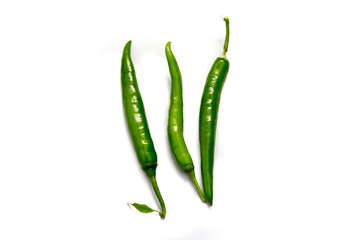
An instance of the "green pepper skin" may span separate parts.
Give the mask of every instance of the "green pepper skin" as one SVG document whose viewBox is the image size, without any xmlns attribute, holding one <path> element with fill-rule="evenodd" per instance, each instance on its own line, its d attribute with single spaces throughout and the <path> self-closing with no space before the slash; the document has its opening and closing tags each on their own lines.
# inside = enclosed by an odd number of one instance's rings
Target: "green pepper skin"
<svg viewBox="0 0 360 240">
<path fill-rule="evenodd" d="M 165 49 L 167 59 L 170 71 L 171 78 L 172 82 L 171 89 L 171 94 L 170 99 L 171 101 L 169 109 L 168 128 L 168 134 L 171 150 L 176 160 L 179 167 L 184 171 L 194 171 L 194 165 L 191 157 L 189 153 L 183 137 L 183 108 L 182 85 L 182 80 L 180 71 L 176 60 L 171 50 L 170 42 L 168 42 Z"/>
<path fill-rule="evenodd" d="M 188 173 L 202 201 L 206 201 L 197 182 L 195 177 L 194 166 L 193 162 L 185 142 L 183 135 L 183 108 L 182 85 L 182 80 L 181 73 L 176 60 L 171 50 L 171 42 L 167 42 L 165 49 L 165 52 L 168 63 L 170 73 L 172 82 L 171 88 L 170 105 L 169 109 L 168 126 L 168 137 L 171 150 L 176 161 L 179 167 L 184 171 Z"/>
<path fill-rule="evenodd" d="M 209 204 L 212 205 L 213 195 L 213 175 L 214 155 L 215 139 L 217 119 L 217 115 L 219 107 L 220 98 L 222 87 L 229 69 L 229 60 L 222 58 L 217 58 L 212 67 L 208 75 L 201 102 L 199 128 L 201 159 L 201 170 L 202 174 L 204 195 Z"/>
<path fill-rule="evenodd" d="M 143 103 L 137 82 L 135 71 L 130 55 L 131 40 L 125 45 L 122 59 L 121 72 L 122 94 L 123 104 L 129 130 L 137 156 L 142 169 L 146 172 L 149 177 L 155 174 L 155 170 L 157 166 L 157 156 L 150 133 L 146 117 Z"/>
<path fill-rule="evenodd" d="M 124 48 L 121 63 L 121 75 L 122 95 L 123 105 L 128 127 L 137 156 L 137 157 L 142 169 L 150 179 L 152 186 L 162 208 L 161 217 L 165 217 L 166 211 L 165 205 L 159 190 L 155 179 L 157 163 L 157 156 L 150 133 L 145 113 L 143 102 L 140 93 L 135 73 L 135 69 L 130 55 L 131 41 L 128 41 Z"/>
<path fill-rule="evenodd" d="M 203 184 L 204 195 L 209 204 L 213 205 L 213 175 L 214 157 L 215 141 L 217 118 L 222 88 L 229 69 L 229 62 L 226 58 L 226 54 L 229 40 L 229 20 L 225 17 L 224 19 L 226 23 L 227 31 L 223 55 L 215 60 L 209 73 L 208 74 L 201 101 L 199 121 L 199 134 L 201 158 L 201 169 Z"/>
</svg>

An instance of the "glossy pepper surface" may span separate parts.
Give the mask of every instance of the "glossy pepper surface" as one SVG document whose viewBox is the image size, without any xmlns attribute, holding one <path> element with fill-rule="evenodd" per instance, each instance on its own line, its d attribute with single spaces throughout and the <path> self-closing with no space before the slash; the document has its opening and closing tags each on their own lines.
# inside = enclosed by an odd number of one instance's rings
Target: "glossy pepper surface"
<svg viewBox="0 0 360 240">
<path fill-rule="evenodd" d="M 176 161 L 179 167 L 184 171 L 188 173 L 202 201 L 206 201 L 197 182 L 195 176 L 194 165 L 183 136 L 183 105 L 182 84 L 182 80 L 181 73 L 176 60 L 171 49 L 171 44 L 172 43 L 168 42 L 165 47 L 165 51 L 171 77 L 171 89 L 170 102 L 168 122 L 168 136 L 171 150 Z"/>
<path fill-rule="evenodd" d="M 158 187 L 156 180 L 157 155 L 154 146 L 150 133 L 145 113 L 144 105 L 140 93 L 136 77 L 135 70 L 131 57 L 130 51 L 131 47 L 131 41 L 128 41 L 124 48 L 121 63 L 121 77 L 122 95 L 123 105 L 128 127 L 137 156 L 139 162 L 143 171 L 146 173 L 149 178 L 162 209 L 159 213 L 162 218 L 164 218 L 166 214 L 166 208 Z M 140 204 L 133 204 L 137 209 L 141 211 L 137 206 Z"/>
<path fill-rule="evenodd" d="M 229 36 L 229 20 L 226 16 L 224 20 L 226 24 L 226 35 L 223 52 L 222 56 L 216 59 L 212 66 L 207 78 L 201 101 L 199 121 L 199 134 L 201 158 L 201 169 L 203 184 L 204 195 L 209 204 L 213 205 L 213 173 L 214 159 L 215 139 L 217 120 L 221 91 L 229 69 L 229 62 L 226 57 L 226 53 L 228 48 Z"/>
</svg>

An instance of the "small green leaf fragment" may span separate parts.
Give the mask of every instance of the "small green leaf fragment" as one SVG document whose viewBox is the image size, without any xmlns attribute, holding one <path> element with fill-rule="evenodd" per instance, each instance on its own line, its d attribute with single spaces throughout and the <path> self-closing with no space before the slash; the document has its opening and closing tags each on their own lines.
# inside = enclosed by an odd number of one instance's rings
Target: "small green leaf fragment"
<svg viewBox="0 0 360 240">
<path fill-rule="evenodd" d="M 131 204 L 130 202 L 130 205 L 134 206 L 137 210 L 143 213 L 147 213 L 156 212 L 160 213 L 157 210 L 152 209 L 146 205 L 144 204 L 133 203 Z"/>
</svg>

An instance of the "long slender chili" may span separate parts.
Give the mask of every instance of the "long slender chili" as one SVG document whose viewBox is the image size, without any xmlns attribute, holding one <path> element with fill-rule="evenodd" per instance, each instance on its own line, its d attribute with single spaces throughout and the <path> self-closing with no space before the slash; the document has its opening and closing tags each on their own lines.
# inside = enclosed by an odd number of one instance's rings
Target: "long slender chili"
<svg viewBox="0 0 360 240">
<path fill-rule="evenodd" d="M 184 140 L 183 133 L 183 108 L 182 85 L 182 80 L 180 70 L 178 66 L 177 62 L 171 50 L 171 42 L 168 42 L 165 47 L 165 51 L 167 59 L 172 82 L 171 90 L 170 103 L 168 123 L 168 136 L 171 150 L 178 165 L 182 170 L 188 173 L 202 201 L 205 201 L 205 199 L 195 177 L 194 166 L 193 162 L 186 145 Z"/>
<path fill-rule="evenodd" d="M 229 20 L 226 16 L 224 20 L 226 24 L 226 35 L 223 52 L 222 56 L 216 59 L 207 77 L 206 83 L 204 88 L 201 102 L 199 122 L 199 132 L 201 156 L 201 168 L 204 194 L 206 199 L 211 206 L 213 202 L 213 176 L 214 154 L 215 140 L 217 117 L 222 87 L 227 75 L 229 68 L 229 62 L 226 57 L 226 53 L 228 48 L 229 36 Z"/>
<path fill-rule="evenodd" d="M 162 211 L 160 212 L 151 209 L 145 205 L 137 204 L 131 204 L 140 211 L 146 213 L 154 211 L 158 212 L 161 218 L 165 218 L 166 212 L 166 208 L 164 202 L 157 185 L 156 178 L 157 156 L 150 133 L 146 117 L 143 103 L 138 86 L 134 67 L 130 53 L 131 41 L 128 41 L 124 48 L 121 64 L 121 75 L 122 95 L 123 105 L 128 127 L 138 159 L 142 169 L 148 176 L 152 185 L 161 207 Z"/>
</svg>

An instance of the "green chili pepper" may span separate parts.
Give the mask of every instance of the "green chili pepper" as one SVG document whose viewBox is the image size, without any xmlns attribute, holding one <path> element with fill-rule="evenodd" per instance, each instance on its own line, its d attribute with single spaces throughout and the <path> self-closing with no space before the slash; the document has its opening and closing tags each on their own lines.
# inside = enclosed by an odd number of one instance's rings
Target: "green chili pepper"
<svg viewBox="0 0 360 240">
<path fill-rule="evenodd" d="M 226 53 L 228 48 L 229 36 L 229 20 L 226 16 L 224 19 L 226 23 L 226 35 L 223 52 L 222 56 L 216 59 L 207 77 L 206 83 L 204 88 L 201 102 L 199 122 L 199 133 L 201 157 L 201 168 L 204 194 L 206 199 L 211 206 L 213 202 L 213 175 L 214 155 L 215 137 L 216 131 L 217 117 L 222 87 L 227 75 L 229 68 L 229 62 L 226 57 Z"/>
<path fill-rule="evenodd" d="M 171 50 L 171 44 L 169 41 L 166 45 L 165 50 L 172 82 L 171 90 L 170 103 L 168 123 L 168 136 L 171 150 L 176 161 L 179 167 L 184 171 L 188 173 L 202 201 L 205 201 L 205 199 L 195 177 L 194 166 L 193 162 L 186 145 L 184 140 L 183 133 L 183 108 L 182 85 L 182 80 L 180 70 L 178 66 L 177 62 Z"/>
<path fill-rule="evenodd" d="M 158 187 L 155 176 L 157 164 L 157 156 L 150 133 L 145 113 L 143 102 L 140 93 L 135 73 L 135 69 L 130 54 L 131 41 L 128 41 L 124 48 L 121 64 L 121 74 L 122 96 L 124 109 L 128 127 L 138 159 L 142 169 L 148 176 L 152 185 L 161 207 L 163 211 L 159 212 L 141 204 L 132 204 L 139 212 L 148 213 L 154 211 L 158 212 L 161 218 L 165 218 L 166 212 L 166 208 Z"/>
</svg>

